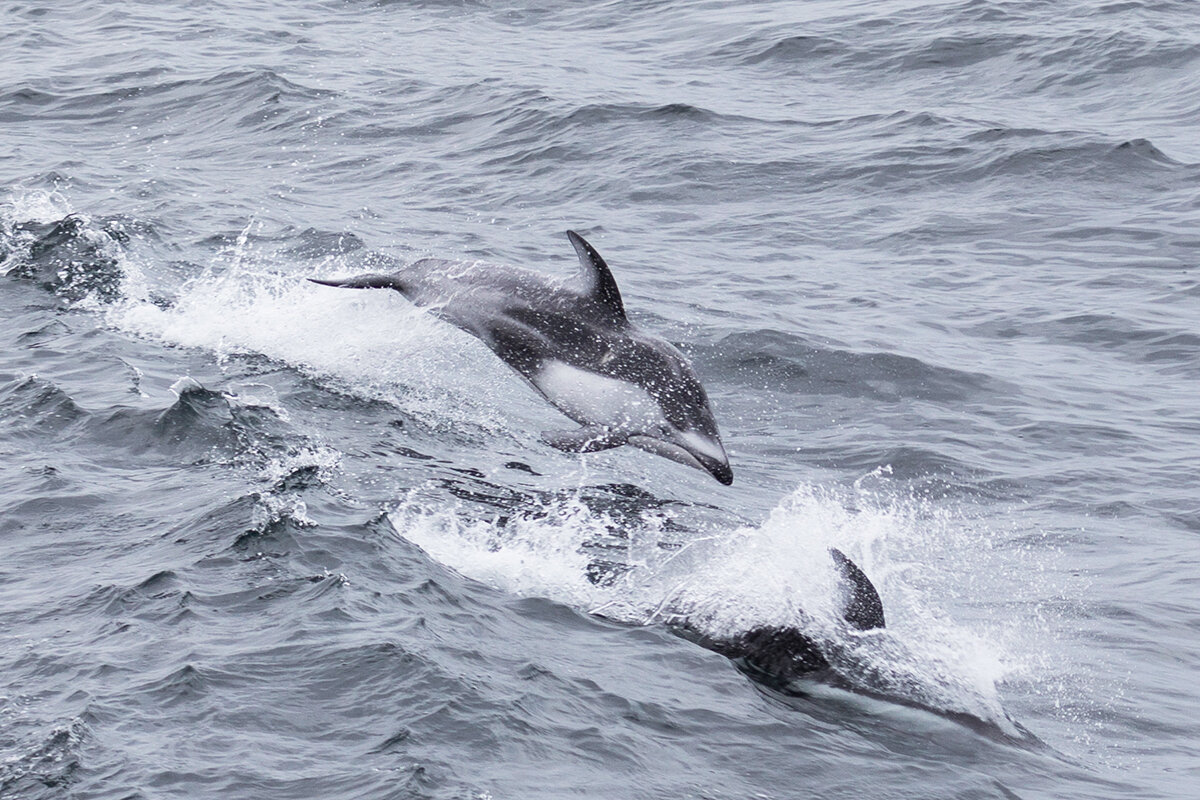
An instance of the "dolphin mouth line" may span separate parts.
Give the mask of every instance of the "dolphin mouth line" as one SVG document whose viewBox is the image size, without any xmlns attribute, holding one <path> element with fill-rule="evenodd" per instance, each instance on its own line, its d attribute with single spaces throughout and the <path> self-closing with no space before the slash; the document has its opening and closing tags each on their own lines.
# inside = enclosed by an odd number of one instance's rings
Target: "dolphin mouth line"
<svg viewBox="0 0 1200 800">
<path fill-rule="evenodd" d="M 727 461 L 713 458 L 702 453 L 695 452 L 677 444 L 643 435 L 632 435 L 627 438 L 627 443 L 639 449 L 700 470 L 708 473 L 723 485 L 731 485 L 733 481 L 732 470 Z"/>
</svg>

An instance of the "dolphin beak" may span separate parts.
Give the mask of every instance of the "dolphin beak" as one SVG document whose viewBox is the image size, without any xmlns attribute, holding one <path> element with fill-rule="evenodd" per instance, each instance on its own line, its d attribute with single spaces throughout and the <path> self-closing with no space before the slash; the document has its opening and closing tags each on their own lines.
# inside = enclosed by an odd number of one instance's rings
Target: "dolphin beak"
<svg viewBox="0 0 1200 800">
<path fill-rule="evenodd" d="M 733 474 L 722 444 L 718 439 L 710 439 L 694 432 L 676 433 L 670 441 L 643 435 L 633 435 L 628 438 L 628 444 L 648 452 L 707 472 L 723 485 L 731 485 L 733 481 Z"/>
<path fill-rule="evenodd" d="M 733 484 L 733 475 L 731 467 L 725 460 L 719 461 L 711 459 L 706 459 L 701 462 L 702 467 L 708 471 L 720 483 L 727 486 Z"/>
</svg>

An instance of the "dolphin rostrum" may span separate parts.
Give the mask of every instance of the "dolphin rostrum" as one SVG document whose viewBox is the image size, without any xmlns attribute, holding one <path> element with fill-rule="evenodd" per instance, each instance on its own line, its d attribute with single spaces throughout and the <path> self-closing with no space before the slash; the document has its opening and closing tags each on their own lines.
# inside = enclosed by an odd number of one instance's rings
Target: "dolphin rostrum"
<svg viewBox="0 0 1200 800">
<path fill-rule="evenodd" d="M 706 471 L 724 485 L 732 484 L 732 473 L 706 393 L 685 357 L 671 344 L 642 332 L 627 319 L 618 287 L 607 264 L 594 248 L 574 231 L 566 232 L 582 264 L 580 275 L 574 282 L 559 281 L 530 270 L 484 263 L 423 259 L 394 274 L 368 274 L 340 280 L 308 279 L 322 285 L 352 288 L 389 288 L 478 338 L 553 405 L 583 427 L 571 430 L 543 432 L 543 441 L 567 452 L 593 452 L 628 445 Z"/>
</svg>

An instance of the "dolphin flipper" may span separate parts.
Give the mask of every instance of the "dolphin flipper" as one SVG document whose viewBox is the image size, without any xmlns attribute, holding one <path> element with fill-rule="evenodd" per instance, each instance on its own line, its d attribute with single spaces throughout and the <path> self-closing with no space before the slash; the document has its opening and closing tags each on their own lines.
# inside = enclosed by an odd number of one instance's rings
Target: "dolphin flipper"
<svg viewBox="0 0 1200 800">
<path fill-rule="evenodd" d="M 560 450 L 573 453 L 591 453 L 618 447 L 626 443 L 628 437 L 620 434 L 604 426 L 594 425 L 571 430 L 542 432 L 541 439 L 547 444 Z"/>
<path fill-rule="evenodd" d="M 831 547 L 829 551 L 840 578 L 843 597 L 843 610 L 842 615 L 846 622 L 859 630 L 866 631 L 885 627 L 885 618 L 881 599 L 876 589 L 862 570 L 839 550 Z"/>
</svg>

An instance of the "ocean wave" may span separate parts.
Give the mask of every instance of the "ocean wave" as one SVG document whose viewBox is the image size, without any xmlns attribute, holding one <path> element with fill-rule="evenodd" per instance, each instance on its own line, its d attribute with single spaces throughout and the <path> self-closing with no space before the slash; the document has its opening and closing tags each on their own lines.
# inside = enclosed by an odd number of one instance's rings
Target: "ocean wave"
<svg viewBox="0 0 1200 800">
<path fill-rule="evenodd" d="M 109 302 L 118 296 L 124 274 L 120 264 L 119 244 L 129 239 L 118 219 L 96 222 L 82 215 L 69 215 L 53 222 L 28 221 L 10 222 L 0 227 L 0 267 L 10 276 L 34 281 L 40 286 L 69 300 L 78 301 L 90 296 Z"/>
<path fill-rule="evenodd" d="M 185 119 L 205 130 L 224 124 L 228 116 L 212 112 L 232 106 L 258 109 L 234 118 L 239 127 L 252 127 L 274 119 L 289 102 L 297 106 L 333 96 L 331 92 L 306 86 L 264 66 L 223 71 L 213 75 L 153 81 L 164 74 L 161 70 L 141 70 L 107 76 L 104 88 L 86 85 L 56 85 L 54 89 L 26 85 L 0 93 L 0 119 L 13 123 L 50 119 L 101 122 L 118 119 L 129 125 L 152 126 L 158 131 L 177 130 Z"/>
<path fill-rule="evenodd" d="M 932 365 L 913 357 L 883 352 L 856 352 L 817 345 L 799 336 L 775 330 L 761 330 L 729 334 L 713 345 L 688 345 L 697 363 L 721 380 L 748 387 L 793 393 L 829 394 L 876 399 L 927 400 L 937 402 L 962 402 L 996 390 L 998 383 L 987 375 Z"/>
<path fill-rule="evenodd" d="M 458 797 L 870 795 L 886 785 L 946 796 L 1187 794 L 1179 756 L 1196 737 L 1188 695 L 1184 562 L 1197 525 L 1189 462 L 1194 446 L 1196 196 L 1200 155 L 1191 132 L 1200 103 L 1193 8 L 1177 0 L 722 5 L 678 0 L 580 6 L 372 0 L 128 5 L 89 1 L 14 8 L 0 39 L 10 68 L 1 79 L 0 236 L 0 441 L 3 644 L 0 648 L 0 795 L 448 796 Z M 557 230 L 601 231 L 632 316 L 694 357 L 740 477 L 731 489 L 629 447 L 580 457 L 548 449 L 537 434 L 563 420 L 477 342 L 384 292 L 335 292 L 303 279 L 400 268 L 418 254 L 573 268 Z M 820 640 L 833 667 L 818 681 L 766 689 L 694 639 L 748 634 L 759 624 L 795 625 Z M 833 601 L 830 547 L 844 549 L 883 594 L 887 633 L 853 636 Z M 1066 754 L 1009 746 L 1012 714 Z"/>
<path fill-rule="evenodd" d="M 1003 336 L 1007 338 L 1032 338 L 1055 344 L 1063 344 L 1086 350 L 1115 353 L 1132 362 L 1159 366 L 1163 369 L 1182 369 L 1193 374 L 1200 352 L 1200 336 L 1188 329 L 1137 319 L 1131 315 L 1115 313 L 1068 313 L 1046 318 L 1030 319 L 1017 328 L 1008 323 L 991 323 L 975 326 L 974 331 L 991 336 Z"/>
<path fill-rule="evenodd" d="M 0 764 L 0 793 L 4 796 L 51 800 L 71 791 L 82 762 L 82 752 L 89 739 L 89 727 L 80 719 L 76 719 L 54 726 L 30 736 L 28 740 L 18 745 L 5 747 L 5 757 Z"/>
<path fill-rule="evenodd" d="M 74 427 L 88 415 L 63 389 L 51 381 L 33 375 L 16 379 L 0 386 L 0 410 L 4 415 L 3 426 L 10 435 L 19 432 L 29 434 L 58 435 Z"/>
<path fill-rule="evenodd" d="M 828 19 L 809 25 L 767 25 L 755 33 L 723 44 L 712 52 L 713 58 L 775 69 L 798 70 L 818 65 L 826 72 L 838 73 L 916 76 L 926 70 L 969 69 L 993 62 L 1035 62 L 1039 70 L 1012 70 L 1020 81 L 1024 73 L 1040 74 L 1039 90 L 1055 85 L 1094 83 L 1139 69 L 1183 69 L 1200 57 L 1200 44 L 1180 32 L 1171 35 L 1173 15 L 1181 12 L 1174 3 L 1141 3 L 1139 24 L 1128 25 L 1126 9 L 1115 3 L 1095 10 L 1087 25 L 1063 26 L 1061 10 L 1052 2 L 1015 5 L 978 0 L 963 0 L 945 5 L 933 18 L 922 11 L 849 12 L 832 25 Z"/>
</svg>

